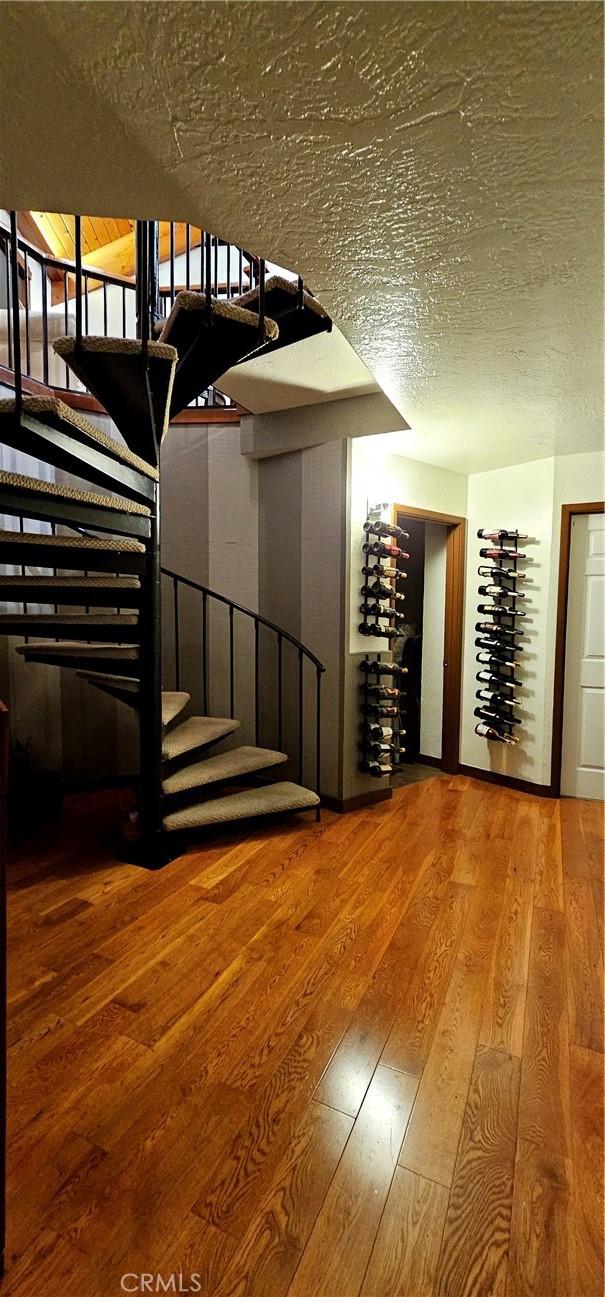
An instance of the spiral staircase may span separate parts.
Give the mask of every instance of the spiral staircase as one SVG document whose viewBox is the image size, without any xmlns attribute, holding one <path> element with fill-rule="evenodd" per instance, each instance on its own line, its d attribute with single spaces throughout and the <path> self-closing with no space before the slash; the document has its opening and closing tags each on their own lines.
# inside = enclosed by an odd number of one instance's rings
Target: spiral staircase
<svg viewBox="0 0 605 1297">
<path fill-rule="evenodd" d="M 57 338 L 53 349 L 112 419 L 125 444 L 100 431 L 81 412 L 56 396 L 27 395 L 22 386 L 21 370 L 16 217 L 11 215 L 11 300 L 15 394 L 0 401 L 0 442 L 77 479 L 76 486 L 0 471 L 0 513 L 20 519 L 20 530 L 0 530 L 0 563 L 16 570 L 0 577 L 0 602 L 15 609 L 0 615 L 0 634 L 26 637 L 16 650 L 27 661 L 75 669 L 88 683 L 138 712 L 140 736 L 137 831 L 137 859 L 154 868 L 179 852 L 180 836 L 214 824 L 285 811 L 319 810 L 319 792 L 290 781 L 266 782 L 266 772 L 277 772 L 288 757 L 280 751 L 249 744 L 212 754 L 215 745 L 238 731 L 236 716 L 189 715 L 191 696 L 185 689 L 162 689 L 159 506 L 160 448 L 172 418 L 233 365 L 331 327 L 329 317 L 303 286 L 278 277 L 266 279 L 262 261 L 256 286 L 232 301 L 213 297 L 209 261 L 205 292 L 179 291 L 168 317 L 162 321 L 157 310 L 157 254 L 153 222 L 138 222 L 137 338 L 99 337 L 83 334 L 80 223 L 76 217 L 76 334 Z M 42 534 L 25 528 L 24 519 L 50 523 L 50 532 Z M 28 611 L 32 604 L 54 611 Z"/>
</svg>

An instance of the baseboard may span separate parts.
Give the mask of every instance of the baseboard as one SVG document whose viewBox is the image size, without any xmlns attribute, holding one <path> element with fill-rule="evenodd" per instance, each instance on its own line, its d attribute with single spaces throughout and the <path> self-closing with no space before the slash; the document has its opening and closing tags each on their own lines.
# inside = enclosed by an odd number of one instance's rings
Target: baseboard
<svg viewBox="0 0 605 1297">
<path fill-rule="evenodd" d="M 338 813 L 347 813 L 391 799 L 393 795 L 392 787 L 361 793 L 348 799 L 344 799 L 322 796 L 321 801 L 322 808 L 334 811 Z"/>
<path fill-rule="evenodd" d="M 420 754 L 419 753 L 416 759 L 418 763 L 439 769 L 442 769 L 442 758 L 438 758 L 431 756 Z"/>
<path fill-rule="evenodd" d="M 460 764 L 458 768 L 458 774 L 526 793 L 536 796 L 550 798 L 557 797 L 551 785 L 537 784 L 493 771 L 487 771 L 467 765 Z"/>
</svg>

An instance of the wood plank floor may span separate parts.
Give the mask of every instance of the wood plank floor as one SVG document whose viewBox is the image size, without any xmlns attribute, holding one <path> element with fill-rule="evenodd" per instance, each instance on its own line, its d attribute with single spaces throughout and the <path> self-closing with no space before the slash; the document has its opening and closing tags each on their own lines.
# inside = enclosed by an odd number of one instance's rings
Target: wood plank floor
<svg viewBox="0 0 605 1297">
<path fill-rule="evenodd" d="M 127 801 L 121 793 L 69 798 L 61 820 L 12 856 L 9 906 L 11 979 L 10 1066 L 9 1256 L 3 1297 L 103 1297 L 141 1289 L 138 1275 L 159 1275 L 210 1297 L 602 1297 L 603 1143 L 603 806 L 597 803 L 544 800 L 459 777 L 438 777 L 397 790 L 392 801 L 342 818 L 325 812 L 320 826 L 301 818 L 212 837 L 157 874 L 117 861 L 112 829 Z"/>
</svg>

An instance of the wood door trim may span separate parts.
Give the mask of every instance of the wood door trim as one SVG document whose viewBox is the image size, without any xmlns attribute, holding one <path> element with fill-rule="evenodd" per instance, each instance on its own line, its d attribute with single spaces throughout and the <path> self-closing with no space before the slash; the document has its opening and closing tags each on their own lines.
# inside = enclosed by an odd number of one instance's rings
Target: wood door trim
<svg viewBox="0 0 605 1297">
<path fill-rule="evenodd" d="M 427 522 L 441 523 L 447 526 L 446 551 L 445 607 L 442 726 L 442 746 L 441 769 L 447 774 L 456 774 L 459 768 L 460 746 L 462 670 L 464 613 L 465 564 L 467 521 L 461 516 L 410 507 L 397 503 L 392 506 L 392 520 L 395 524 L 400 514 Z"/>
<path fill-rule="evenodd" d="M 577 515 L 605 512 L 605 501 L 583 503 L 563 504 L 561 510 L 561 523 L 555 644 L 555 664 L 554 671 L 552 740 L 551 753 L 551 788 L 553 796 L 560 797 L 562 754 L 564 683 L 565 671 L 566 637 L 569 590 L 569 572 L 572 516 Z"/>
</svg>

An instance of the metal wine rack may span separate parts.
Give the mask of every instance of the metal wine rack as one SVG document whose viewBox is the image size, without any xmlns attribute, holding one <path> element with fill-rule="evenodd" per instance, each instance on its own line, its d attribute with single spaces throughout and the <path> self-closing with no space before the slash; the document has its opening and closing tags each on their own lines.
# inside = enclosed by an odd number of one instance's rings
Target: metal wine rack
<svg viewBox="0 0 605 1297">
<path fill-rule="evenodd" d="M 495 552 L 480 557 L 479 570 L 480 586 L 497 587 L 496 591 L 482 593 L 479 588 L 480 601 L 477 606 L 478 619 L 475 625 L 478 670 L 475 713 L 475 732 L 489 741 L 515 745 L 519 740 L 520 720 L 516 711 L 515 691 L 522 685 L 519 676 L 523 647 L 519 642 L 525 634 L 521 627 L 526 607 L 519 607 L 519 600 L 525 605 L 525 589 L 519 591 L 518 582 L 522 580 L 525 587 L 525 574 L 520 572 L 519 565 L 526 557 L 519 549 L 519 540 L 526 544 L 530 538 L 515 533 L 513 529 L 493 529 L 504 534 L 495 540 L 478 533 L 481 547 Z"/>
<path fill-rule="evenodd" d="M 376 655 L 367 654 L 360 666 L 363 678 L 360 684 L 361 721 L 360 728 L 360 770 L 379 778 L 388 777 L 399 762 L 401 753 L 405 751 L 400 739 L 406 734 L 401 722 L 405 714 L 405 693 L 401 686 L 407 669 L 385 659 L 379 651 Z M 397 630 L 403 597 L 397 589 L 399 573 L 387 576 L 367 571 L 363 574 L 362 603 L 360 609 L 363 619 L 359 626 L 360 633 L 379 640 L 384 637 L 390 643 L 396 636 L 389 634 L 389 629 Z M 364 531 L 365 543 L 389 543 L 394 537 L 370 530 L 375 525 L 380 526 L 380 509 L 369 511 Z M 397 558 L 363 553 L 363 567 L 368 569 L 376 565 L 396 568 Z M 381 586 L 390 586 L 389 590 L 370 591 L 369 587 L 376 582 Z M 370 626 L 377 628 L 368 632 Z"/>
</svg>

